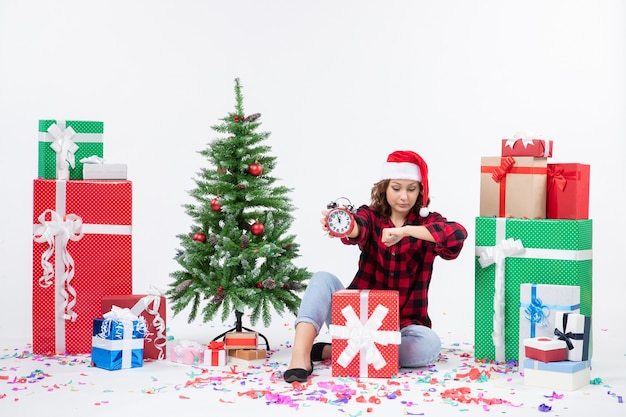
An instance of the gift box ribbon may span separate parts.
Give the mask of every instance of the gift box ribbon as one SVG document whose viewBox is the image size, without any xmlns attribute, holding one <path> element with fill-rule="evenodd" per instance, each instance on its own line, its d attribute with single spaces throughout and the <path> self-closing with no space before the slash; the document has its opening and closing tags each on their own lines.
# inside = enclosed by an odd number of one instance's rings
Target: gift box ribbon
<svg viewBox="0 0 626 417">
<path fill-rule="evenodd" d="M 149 290 L 149 295 L 143 297 L 130 309 L 132 313 L 138 316 L 144 311 L 153 317 L 152 324 L 156 331 L 154 342 L 151 337 L 153 335 L 149 332 L 146 333 L 146 341 L 153 343 L 159 352 L 158 355 L 158 359 L 164 359 L 167 340 L 165 334 L 166 330 L 165 321 L 159 312 L 162 293 L 153 287 L 151 286 Z"/>
<path fill-rule="evenodd" d="M 550 314 L 550 310 L 555 310 L 564 311 L 568 310 L 573 311 L 580 308 L 580 304 L 569 305 L 549 304 L 543 304 L 542 300 L 537 297 L 537 285 L 533 284 L 531 287 L 531 301 L 528 303 L 520 303 L 520 307 L 524 309 L 524 318 L 530 322 L 530 337 L 533 338 L 536 336 L 536 325 L 547 327 L 547 318 Z"/>
<path fill-rule="evenodd" d="M 211 360 L 210 364 L 214 366 L 220 365 L 220 355 L 225 358 L 226 353 L 225 352 L 225 343 L 222 341 L 212 341 L 208 343 L 208 348 L 211 352 Z"/>
<path fill-rule="evenodd" d="M 570 181 L 576 181 L 580 180 L 580 175 L 579 171 L 568 171 L 566 172 L 564 168 L 552 165 L 549 165 L 548 168 L 547 179 L 548 177 L 548 190 L 554 187 L 558 187 L 562 191 L 564 191 L 569 180 Z"/>
<path fill-rule="evenodd" d="M 67 127 L 65 121 L 59 121 L 56 123 L 51 125 L 47 131 L 51 134 L 54 139 L 50 146 L 56 152 L 56 168 L 57 174 L 56 178 L 60 180 L 65 180 L 69 179 L 69 165 L 73 168 L 75 167 L 75 153 L 78 149 L 78 145 L 71 139 L 77 134 L 71 126 Z"/>
<path fill-rule="evenodd" d="M 512 139 L 508 139 L 505 143 L 505 147 L 509 147 L 513 150 L 515 143 L 520 142 L 525 149 L 528 145 L 533 145 L 535 140 L 539 141 L 543 141 L 540 135 L 535 135 L 530 133 L 524 132 L 519 132 L 514 135 Z M 548 157 L 550 153 L 550 146 L 545 142 L 544 151 L 544 157 Z"/>
<path fill-rule="evenodd" d="M 213 350 L 224 350 L 225 348 L 225 343 L 222 341 L 211 341 L 208 345 L 208 349 Z"/>
<path fill-rule="evenodd" d="M 525 248 L 521 241 L 506 237 L 506 218 L 496 218 L 496 246 L 476 246 L 475 255 L 479 257 L 479 264 L 484 268 L 495 263 L 494 324 L 494 329 L 492 336 L 495 349 L 496 361 L 505 362 L 504 335 L 505 319 L 504 315 L 505 263 L 507 257 L 559 260 L 575 260 L 575 261 L 592 259 L 592 250 L 568 250 L 533 248 Z"/>
<path fill-rule="evenodd" d="M 194 359 L 194 363 L 198 363 L 200 359 L 194 352 L 198 352 L 203 348 L 200 344 L 194 341 L 188 340 L 181 340 L 174 347 L 173 345 L 173 350 L 178 361 L 182 361 L 183 357 L 184 350 L 189 350 L 192 355 Z"/>
<path fill-rule="evenodd" d="M 495 355 L 496 361 L 505 362 L 505 258 L 524 252 L 524 248 L 521 241 L 510 238 L 501 241 L 494 248 L 483 248 L 478 252 L 480 265 L 484 268 L 495 263 L 495 276 L 494 285 L 495 289 L 494 296 L 494 305 L 493 328 L 492 337 L 495 348 Z"/>
<path fill-rule="evenodd" d="M 112 310 L 103 315 L 104 319 L 101 326 L 100 331 L 93 339 L 94 346 L 113 351 L 122 351 L 122 368 L 130 368 L 132 363 L 132 350 L 137 349 L 143 349 L 144 345 L 144 338 L 146 330 L 146 324 L 142 317 L 138 317 L 127 308 L 121 308 L 117 306 L 112 306 Z"/>
<path fill-rule="evenodd" d="M 554 331 L 554 335 L 557 336 L 559 340 L 565 341 L 569 350 L 573 350 L 575 346 L 572 341 L 583 341 L 581 356 L 581 360 L 588 360 L 588 344 L 584 343 L 585 339 L 585 333 L 574 333 L 567 330 L 568 319 L 569 313 L 563 313 L 562 324 L 562 331 L 557 327 Z M 590 331 L 590 325 L 586 316 L 584 319 L 585 331 Z"/>
<path fill-rule="evenodd" d="M 74 260 L 67 248 L 67 244 L 70 240 L 78 241 L 86 234 L 107 234 L 124 235 L 131 234 L 132 226 L 128 225 L 116 225 L 84 224 L 81 217 L 75 214 L 66 214 L 67 180 L 57 180 L 55 194 L 55 210 L 47 209 L 38 216 L 38 224 L 33 225 L 33 240 L 38 243 L 43 243 L 48 245 L 47 249 L 42 253 L 41 262 L 43 274 L 39 279 L 39 285 L 45 288 L 51 286 L 53 279 L 55 284 L 55 311 L 58 313 L 55 318 L 55 336 L 56 352 L 65 352 L 65 320 L 76 321 L 77 315 L 73 309 L 76 304 L 78 295 L 71 282 L 75 274 L 75 267 Z M 50 258 L 54 252 L 55 262 L 53 268 Z"/>
<path fill-rule="evenodd" d="M 515 166 L 515 159 L 512 157 L 501 157 L 499 166 L 481 166 L 481 173 L 491 174 L 492 180 L 499 184 L 500 189 L 499 194 L 499 217 L 504 217 L 505 212 L 506 194 L 506 178 L 508 174 L 546 175 L 547 171 L 547 167 L 533 167 Z"/>
<path fill-rule="evenodd" d="M 346 326 L 331 325 L 329 334 L 334 338 L 341 339 L 347 339 L 347 345 L 337 359 L 337 363 L 343 367 L 347 367 L 356 355 L 360 353 L 360 375 L 367 375 L 368 364 L 372 364 L 377 371 L 386 365 L 386 361 L 376 345 L 400 344 L 401 336 L 400 331 L 388 331 L 378 330 L 389 309 L 380 304 L 376 306 L 368 320 L 368 299 L 369 291 L 363 290 L 359 293 L 360 303 L 360 319 L 350 304 L 341 311 L 346 320 Z"/>
</svg>

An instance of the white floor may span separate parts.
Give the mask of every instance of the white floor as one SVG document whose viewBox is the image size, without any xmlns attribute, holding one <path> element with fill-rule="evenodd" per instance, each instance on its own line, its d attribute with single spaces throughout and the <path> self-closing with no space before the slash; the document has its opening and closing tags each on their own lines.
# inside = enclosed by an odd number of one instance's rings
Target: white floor
<svg viewBox="0 0 626 417">
<path fill-rule="evenodd" d="M 626 395 L 626 347 L 619 343 L 624 338 L 607 329 L 596 330 L 594 338 L 594 355 L 591 377 L 594 383 L 572 392 L 527 386 L 517 369 L 474 362 L 471 343 L 456 339 L 454 334 L 442 335 L 445 348 L 438 362 L 428 369 L 403 371 L 393 380 L 369 379 L 356 380 L 332 378 L 329 363 L 318 364 L 309 384 L 292 386 L 283 382 L 282 373 L 289 359 L 293 331 L 288 321 L 280 321 L 261 331 L 268 337 L 271 350 L 267 360 L 252 361 L 232 360 L 224 367 L 201 368 L 173 363 L 168 360 L 144 363 L 143 367 L 118 371 L 111 371 L 90 367 L 89 356 L 44 358 L 32 355 L 27 340 L 3 339 L 0 345 L 0 417 L 40 416 L 52 417 L 132 415 L 226 415 L 230 412 L 252 412 L 257 416 L 293 415 L 304 416 L 326 413 L 349 416 L 386 415 L 400 415 L 447 416 L 459 413 L 464 416 L 485 415 L 527 416 L 542 413 L 538 408 L 543 404 L 551 408 L 549 416 L 590 416 L 599 412 L 606 416 L 626 416 L 626 405 L 621 401 Z M 178 325 L 177 329 L 169 329 L 169 337 L 204 342 L 221 333 L 222 328 L 204 325 Z M 451 401 L 452 396 L 465 399 L 469 402 Z"/>
</svg>

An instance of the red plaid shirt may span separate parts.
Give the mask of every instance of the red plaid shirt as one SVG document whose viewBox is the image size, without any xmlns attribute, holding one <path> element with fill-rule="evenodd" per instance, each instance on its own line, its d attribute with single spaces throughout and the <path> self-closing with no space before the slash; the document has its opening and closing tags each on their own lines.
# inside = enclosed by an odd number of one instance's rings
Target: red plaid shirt
<svg viewBox="0 0 626 417">
<path fill-rule="evenodd" d="M 466 229 L 458 223 L 448 221 L 438 213 L 432 212 L 425 219 L 411 212 L 407 218 L 405 225 L 424 225 L 435 239 L 434 243 L 410 237 L 403 238 L 398 244 L 388 247 L 381 243 L 382 229 L 395 227 L 391 220 L 376 213 L 364 204 L 358 210 L 355 216 L 357 223 L 360 227 L 360 235 L 355 239 L 341 238 L 344 244 L 357 244 L 361 251 L 357 272 L 348 289 L 368 289 L 397 290 L 399 294 L 400 328 L 413 324 L 418 324 L 431 327 L 432 323 L 428 313 L 428 291 L 433 269 L 433 264 L 436 256 L 449 260 L 454 259 L 459 255 L 467 235 Z"/>
</svg>

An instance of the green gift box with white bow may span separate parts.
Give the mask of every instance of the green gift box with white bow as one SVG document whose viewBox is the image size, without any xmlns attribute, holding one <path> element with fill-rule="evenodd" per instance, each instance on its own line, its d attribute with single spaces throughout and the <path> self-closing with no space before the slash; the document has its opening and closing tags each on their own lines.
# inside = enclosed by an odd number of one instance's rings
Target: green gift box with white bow
<svg viewBox="0 0 626 417">
<path fill-rule="evenodd" d="M 592 310 L 592 220 L 523 219 L 517 218 L 477 217 L 475 233 L 475 264 L 474 343 L 476 360 L 488 360 L 500 362 L 519 360 L 520 285 L 528 283 L 533 284 L 570 285 L 580 286 L 580 314 L 591 316 Z"/>
<path fill-rule="evenodd" d="M 103 158 L 103 122 L 98 121 L 62 120 L 47 119 L 39 120 L 38 137 L 38 178 L 47 179 L 60 179 L 83 180 L 83 173 L 81 159 L 95 155 Z M 68 178 L 61 178 L 64 174 Z"/>
</svg>

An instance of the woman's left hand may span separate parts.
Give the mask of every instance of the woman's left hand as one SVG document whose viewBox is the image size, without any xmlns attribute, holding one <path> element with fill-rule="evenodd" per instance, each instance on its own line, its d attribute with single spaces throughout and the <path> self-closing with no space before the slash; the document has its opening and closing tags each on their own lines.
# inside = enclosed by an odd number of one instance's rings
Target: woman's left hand
<svg viewBox="0 0 626 417">
<path fill-rule="evenodd" d="M 394 245 L 400 241 L 404 237 L 403 230 L 400 226 L 400 228 L 396 227 L 397 228 L 386 228 L 382 230 L 381 242 L 388 247 Z"/>
</svg>

